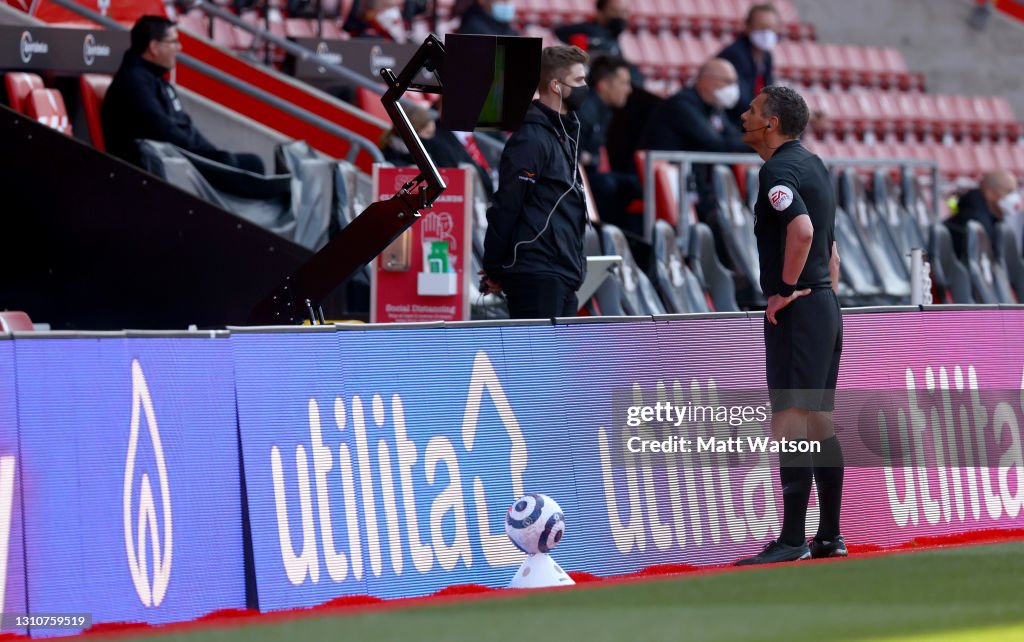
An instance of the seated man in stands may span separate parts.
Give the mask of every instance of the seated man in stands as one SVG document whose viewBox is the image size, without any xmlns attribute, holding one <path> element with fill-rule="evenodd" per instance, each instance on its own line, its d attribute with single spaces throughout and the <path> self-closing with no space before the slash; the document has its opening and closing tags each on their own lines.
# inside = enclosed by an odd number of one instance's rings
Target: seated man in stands
<svg viewBox="0 0 1024 642">
<path fill-rule="evenodd" d="M 511 24 L 515 14 L 515 3 L 510 0 L 477 0 L 463 13 L 457 33 L 462 34 L 470 34 L 504 36 L 519 36 L 520 34 Z"/>
<path fill-rule="evenodd" d="M 984 227 L 992 246 L 993 252 L 997 258 L 1001 256 L 1002 244 L 997 231 L 996 222 L 1006 220 L 1011 226 L 1019 224 L 1017 213 L 1021 206 L 1021 199 L 1016 178 L 1010 171 L 998 170 L 985 173 L 982 177 L 979 187 L 968 191 L 960 196 L 952 210 L 954 215 L 945 222 L 952 236 L 956 253 L 962 260 L 966 260 L 966 230 L 968 221 L 975 220 Z"/>
<path fill-rule="evenodd" d="M 175 65 L 180 43 L 175 23 L 161 16 L 142 16 L 131 29 L 131 44 L 106 94 L 101 110 L 104 135 L 108 152 L 136 165 L 142 164 L 136 140 L 146 139 L 171 143 L 185 150 L 210 159 L 259 174 L 265 172 L 262 160 L 255 154 L 225 152 L 218 149 L 197 130 L 186 112 L 174 87 L 164 77 Z"/>
<path fill-rule="evenodd" d="M 624 108 L 632 91 L 629 65 L 622 57 L 600 56 L 594 60 L 589 72 L 588 83 L 592 89 L 579 112 L 581 127 L 579 145 L 579 161 L 586 171 L 601 218 L 605 222 L 612 223 L 625 231 L 640 234 L 642 230 L 642 217 L 628 214 L 626 210 L 631 201 L 643 197 L 637 172 L 617 172 L 608 167 L 602 167 L 602 150 L 607 153 L 608 131 L 614 113 Z"/>
<path fill-rule="evenodd" d="M 736 70 L 729 61 L 718 58 L 707 61 L 700 69 L 694 85 L 683 89 L 666 99 L 654 110 L 640 137 L 637 149 L 728 153 L 729 152 L 752 153 L 751 149 L 742 139 L 740 130 L 727 117 L 724 111 L 737 105 L 739 94 Z M 697 212 L 703 221 L 713 206 L 710 187 L 710 166 L 694 166 L 698 195 Z"/>
<path fill-rule="evenodd" d="M 617 38 L 628 27 L 629 8 L 626 0 L 597 0 L 594 19 L 584 22 L 554 27 L 554 34 L 562 41 L 579 47 L 591 55 L 604 54 L 621 57 L 622 53 Z"/>
<path fill-rule="evenodd" d="M 740 117 L 763 87 L 774 84 L 772 51 L 779 40 L 778 34 L 781 20 L 777 10 L 770 4 L 756 4 L 749 9 L 746 20 L 745 31 L 738 36 L 736 40 L 720 52 L 717 57 L 731 61 L 737 72 L 740 95 L 737 105 L 727 111 L 728 116 L 737 127 L 742 127 Z"/>
</svg>

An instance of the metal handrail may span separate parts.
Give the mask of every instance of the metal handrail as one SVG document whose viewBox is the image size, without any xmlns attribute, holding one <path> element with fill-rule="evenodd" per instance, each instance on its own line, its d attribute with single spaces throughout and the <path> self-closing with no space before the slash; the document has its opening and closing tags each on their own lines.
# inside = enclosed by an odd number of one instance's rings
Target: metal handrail
<svg viewBox="0 0 1024 642">
<path fill-rule="evenodd" d="M 315 61 L 318 66 L 334 75 L 352 83 L 371 90 L 383 95 L 387 88 L 384 84 L 360 73 L 332 62 L 323 56 L 286 38 L 281 37 L 251 23 L 247 22 L 235 14 L 205 0 L 195 0 L 184 5 L 186 9 L 198 8 L 206 14 L 225 21 L 248 32 L 256 38 L 272 44 L 293 55 L 301 61 Z"/>
<path fill-rule="evenodd" d="M 332 62 L 316 52 L 246 21 L 235 14 L 205 0 L 195 0 L 185 5 L 187 9 L 198 8 L 208 15 L 225 21 L 248 32 L 256 38 L 272 44 L 295 56 L 301 61 L 315 61 L 317 65 L 335 76 L 382 95 L 387 91 L 386 85 L 360 73 Z M 499 156 L 504 146 L 500 141 L 488 136 L 476 136 L 475 139 L 479 146 L 487 148 Z M 403 97 L 400 101 L 405 107 L 415 104 L 410 100 Z"/>
<path fill-rule="evenodd" d="M 380 148 L 368 139 L 344 128 L 322 117 L 300 108 L 266 91 L 246 83 L 212 66 L 184 53 L 179 53 L 177 58 L 180 62 L 237 90 L 272 106 L 294 117 L 342 139 L 346 140 L 352 144 L 344 159 L 352 163 L 362 148 L 377 162 L 385 162 Z M 71 0 L 50 0 L 55 4 L 110 29 L 127 32 L 128 28 L 113 20 L 78 4 Z"/>
<path fill-rule="evenodd" d="M 663 160 L 679 164 L 678 231 L 685 237 L 688 220 L 686 214 L 689 210 L 691 199 L 687 184 L 688 179 L 694 164 L 759 165 L 765 161 L 755 154 L 649 150 L 645 153 L 643 196 L 644 207 L 643 214 L 643 237 L 646 242 L 652 243 L 656 216 L 656 189 L 654 178 L 654 162 Z M 873 166 L 925 167 L 931 169 L 933 198 L 931 206 L 937 216 L 940 201 L 939 176 L 939 167 L 936 161 L 909 159 L 877 159 L 823 158 L 824 163 L 829 167 L 840 166 Z"/>
</svg>

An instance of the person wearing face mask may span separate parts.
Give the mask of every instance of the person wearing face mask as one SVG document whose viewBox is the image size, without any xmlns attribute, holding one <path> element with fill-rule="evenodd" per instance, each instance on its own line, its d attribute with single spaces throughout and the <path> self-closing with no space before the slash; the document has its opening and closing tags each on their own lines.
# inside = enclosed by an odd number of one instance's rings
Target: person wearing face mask
<svg viewBox="0 0 1024 642">
<path fill-rule="evenodd" d="M 728 116 L 735 125 L 740 126 L 740 117 L 754 97 L 758 95 L 763 87 L 774 84 L 772 52 L 778 42 L 778 34 L 782 19 L 772 4 L 757 4 L 750 8 L 747 15 L 744 32 L 739 35 L 736 40 L 720 52 L 717 56 L 730 61 L 736 69 L 740 93 L 739 100 L 735 106 L 727 110 Z"/>
<path fill-rule="evenodd" d="M 504 36 L 517 36 L 521 35 L 511 24 L 515 17 L 515 3 L 511 0 L 477 0 L 463 13 L 457 33 L 462 34 L 470 34 Z"/>
<path fill-rule="evenodd" d="M 1000 228 L 995 224 L 999 221 L 1003 221 L 1020 242 L 1020 236 L 1016 228 L 1020 225 L 1021 198 L 1016 177 L 1010 172 L 1005 170 L 989 171 L 982 176 L 979 187 L 968 191 L 961 195 L 953 208 L 953 216 L 945 221 L 952 236 L 956 253 L 962 260 L 966 260 L 966 230 L 968 221 L 973 220 L 981 224 L 988 235 L 995 255 L 997 259 L 1001 257 L 1002 247 Z"/>
<path fill-rule="evenodd" d="M 488 226 L 485 238 L 481 290 L 505 294 L 511 318 L 550 318 L 558 316 L 575 316 L 578 309 L 576 292 L 583 282 L 586 269 L 584 238 L 587 221 L 587 208 L 578 162 L 577 144 L 581 127 L 576 113 L 588 97 L 585 66 L 588 61 L 587 53 L 574 46 L 556 46 L 543 49 L 537 99 L 531 104 L 519 128 L 505 145 L 500 164 L 498 189 L 487 215 Z"/>
<path fill-rule="evenodd" d="M 553 31 L 558 38 L 564 42 L 578 46 L 593 56 L 600 54 L 615 56 L 622 56 L 617 37 L 628 27 L 629 9 L 626 0 L 597 0 L 594 18 L 589 21 L 555 27 Z"/>
<path fill-rule="evenodd" d="M 655 108 L 641 134 L 638 143 L 639 150 L 653 150 L 750 153 L 752 149 L 743 141 L 740 130 L 726 117 L 725 110 L 737 105 L 740 91 L 737 84 L 737 74 L 731 62 L 717 58 L 707 61 L 699 70 L 695 83 L 666 99 Z M 698 217 L 704 222 L 715 206 L 710 185 L 710 166 L 694 165 L 698 201 L 696 205 Z"/>
</svg>

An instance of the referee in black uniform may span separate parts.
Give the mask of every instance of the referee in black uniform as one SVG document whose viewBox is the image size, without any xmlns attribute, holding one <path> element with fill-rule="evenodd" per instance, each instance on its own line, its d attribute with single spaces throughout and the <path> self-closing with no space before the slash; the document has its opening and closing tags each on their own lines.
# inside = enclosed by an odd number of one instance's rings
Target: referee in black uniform
<svg viewBox="0 0 1024 642">
<path fill-rule="evenodd" d="M 755 208 L 755 230 L 760 260 L 762 290 L 768 298 L 764 327 L 767 381 L 773 410 L 772 429 L 774 439 L 820 441 L 820 452 L 780 452 L 780 473 L 784 510 L 782 529 L 777 539 L 767 544 L 759 554 L 737 561 L 738 565 L 778 562 L 821 557 L 846 556 L 847 548 L 838 528 L 843 479 L 842 452 L 833 427 L 832 414 L 842 346 L 842 315 L 836 295 L 839 261 L 834 235 L 836 201 L 829 173 L 821 159 L 804 148 L 798 139 L 808 123 L 808 108 L 803 98 L 789 87 L 766 86 L 742 116 L 744 140 L 766 161 L 759 174 L 759 193 Z M 813 476 L 817 484 L 820 508 L 819 530 L 809 542 L 805 539 L 805 519 Z"/>
</svg>

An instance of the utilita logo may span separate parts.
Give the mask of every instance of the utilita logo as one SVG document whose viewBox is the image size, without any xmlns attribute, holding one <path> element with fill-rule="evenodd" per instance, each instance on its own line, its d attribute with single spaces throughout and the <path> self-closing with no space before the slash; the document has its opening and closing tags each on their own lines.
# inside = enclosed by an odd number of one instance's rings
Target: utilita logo
<svg viewBox="0 0 1024 642">
<path fill-rule="evenodd" d="M 109 57 L 111 51 L 109 46 L 96 44 L 94 36 L 90 33 L 85 36 L 83 44 L 83 61 L 86 66 L 92 66 L 96 57 Z"/>
<path fill-rule="evenodd" d="M 131 365 L 132 387 L 132 406 L 129 441 L 124 480 L 123 510 L 124 532 L 127 557 L 134 585 L 141 601 L 147 607 L 159 607 L 165 596 L 171 573 L 173 538 L 171 503 L 167 470 L 158 426 L 145 376 L 138 360 L 133 360 Z M 161 537 L 149 472 L 142 472 L 138 489 L 138 506 L 134 506 L 136 461 L 139 450 L 140 424 L 144 417 L 156 465 L 161 500 L 163 533 Z M 152 578 L 149 572 L 150 565 L 147 559 L 147 551 L 152 551 Z"/>
<path fill-rule="evenodd" d="M 24 31 L 21 36 L 20 43 L 20 57 L 23 63 L 28 64 L 35 54 L 48 54 L 48 45 L 44 42 L 34 42 L 30 31 Z"/>
</svg>

